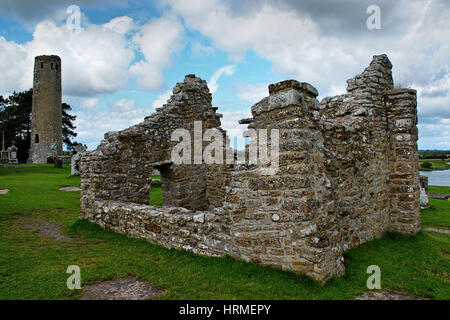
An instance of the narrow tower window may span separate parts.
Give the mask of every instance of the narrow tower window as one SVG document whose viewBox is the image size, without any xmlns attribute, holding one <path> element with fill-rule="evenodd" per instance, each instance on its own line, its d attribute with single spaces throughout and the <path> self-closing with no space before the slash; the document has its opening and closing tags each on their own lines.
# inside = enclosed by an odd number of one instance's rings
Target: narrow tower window
<svg viewBox="0 0 450 320">
<path fill-rule="evenodd" d="M 43 62 L 40 63 L 41 69 L 43 68 Z"/>
<path fill-rule="evenodd" d="M 35 143 L 39 143 L 39 135 L 37 134 L 35 134 Z"/>
<path fill-rule="evenodd" d="M 51 63 L 51 69 L 53 69 L 53 63 Z"/>
<path fill-rule="evenodd" d="M 58 70 L 58 64 L 55 64 L 55 69 Z"/>
</svg>

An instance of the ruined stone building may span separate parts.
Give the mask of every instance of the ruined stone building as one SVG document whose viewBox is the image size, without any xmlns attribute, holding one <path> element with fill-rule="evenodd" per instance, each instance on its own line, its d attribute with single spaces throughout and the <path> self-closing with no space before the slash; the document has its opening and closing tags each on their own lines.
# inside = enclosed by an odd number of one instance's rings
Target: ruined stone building
<svg viewBox="0 0 450 320">
<path fill-rule="evenodd" d="M 53 55 L 48 56 L 44 55 L 35 57 L 33 84 L 32 109 L 31 146 L 30 148 L 29 162 L 36 163 L 46 163 L 48 157 L 62 156 L 62 111 L 61 107 L 62 103 L 61 82 L 61 61 L 60 57 Z"/>
<path fill-rule="evenodd" d="M 96 150 L 85 154 L 81 159 L 82 217 L 114 231 L 167 247 L 181 249 L 208 256 L 229 256 L 308 275 L 323 283 L 331 277 L 344 274 L 343 252 L 379 237 L 386 231 L 397 231 L 411 236 L 420 230 L 417 134 L 416 90 L 394 89 L 391 71 L 392 66 L 386 55 L 375 56 L 363 73 L 347 81 L 347 93 L 317 101 L 318 92 L 312 85 L 293 80 L 283 81 L 269 86 L 269 95 L 251 108 L 253 118 L 244 120 L 251 129 L 279 129 L 279 171 L 274 175 L 263 175 L 263 165 L 208 165 L 204 163 L 187 165 L 173 164 L 170 153 L 176 142 L 170 140 L 172 132 L 179 128 L 188 129 L 193 135 L 194 121 L 201 121 L 203 133 L 210 128 L 221 128 L 220 115 L 211 104 L 211 96 L 205 81 L 190 74 L 174 87 L 172 96 L 165 104 L 141 123 L 119 132 L 108 132 Z M 164 207 L 148 206 L 153 169 L 161 171 Z"/>
</svg>

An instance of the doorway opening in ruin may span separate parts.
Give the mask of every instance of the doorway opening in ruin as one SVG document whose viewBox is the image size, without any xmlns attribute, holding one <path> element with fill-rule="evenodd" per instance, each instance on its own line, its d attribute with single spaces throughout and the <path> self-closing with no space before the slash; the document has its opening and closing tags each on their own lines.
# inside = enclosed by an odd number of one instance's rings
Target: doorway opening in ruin
<svg viewBox="0 0 450 320">
<path fill-rule="evenodd" d="M 151 180 L 152 180 L 150 187 L 149 196 L 149 205 L 154 206 L 163 206 L 163 197 L 161 183 L 161 176 L 159 170 L 155 167 L 151 169 L 152 171 L 152 176 Z M 157 175 L 155 175 L 155 170 L 158 170 Z"/>
<path fill-rule="evenodd" d="M 192 210 L 207 210 L 209 206 L 206 193 L 206 171 L 204 165 L 175 165 L 170 161 L 165 163 L 153 166 L 160 172 L 160 177 L 159 181 L 152 182 L 150 192 L 150 205 L 168 206 L 181 207 Z"/>
<path fill-rule="evenodd" d="M 163 206 L 169 206 L 174 204 L 174 200 L 173 196 L 177 197 L 177 189 L 174 183 L 174 179 L 172 171 L 172 164 L 168 164 L 157 167 L 160 173 L 160 189 L 161 187 Z M 173 195 L 171 194 L 173 191 Z"/>
</svg>

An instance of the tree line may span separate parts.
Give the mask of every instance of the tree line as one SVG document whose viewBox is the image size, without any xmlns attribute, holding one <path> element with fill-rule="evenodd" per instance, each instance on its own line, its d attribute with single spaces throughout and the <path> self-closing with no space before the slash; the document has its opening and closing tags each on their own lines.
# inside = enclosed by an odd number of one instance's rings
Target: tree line
<svg viewBox="0 0 450 320">
<path fill-rule="evenodd" d="M 20 92 L 15 92 L 6 98 L 0 95 L 0 140 L 4 131 L 5 148 L 11 146 L 13 141 L 18 149 L 18 161 L 25 164 L 29 156 L 31 129 L 32 107 L 32 95 L 33 89 Z M 63 142 L 68 151 L 73 151 L 78 144 L 74 139 L 77 135 L 75 131 L 76 127 L 73 123 L 76 119 L 75 115 L 70 114 L 72 109 L 70 105 L 66 103 L 62 103 L 62 126 Z"/>
<path fill-rule="evenodd" d="M 419 158 L 422 159 L 445 159 L 449 158 L 450 152 L 450 150 L 420 150 L 418 151 L 419 155 Z"/>
</svg>

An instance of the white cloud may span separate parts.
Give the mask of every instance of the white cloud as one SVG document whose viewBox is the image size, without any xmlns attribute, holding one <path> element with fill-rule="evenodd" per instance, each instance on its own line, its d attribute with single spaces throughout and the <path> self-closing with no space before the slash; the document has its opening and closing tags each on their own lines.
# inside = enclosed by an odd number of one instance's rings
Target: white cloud
<svg viewBox="0 0 450 320">
<path fill-rule="evenodd" d="M 115 112 L 126 113 L 132 111 L 134 108 L 135 110 L 135 101 L 133 100 L 129 100 L 124 98 L 124 99 L 119 100 L 111 103 L 110 108 L 111 111 Z"/>
<path fill-rule="evenodd" d="M 432 118 L 427 122 L 418 124 L 419 139 L 418 144 L 418 149 L 443 149 L 450 150 L 450 118 L 442 119 L 436 118 Z"/>
<path fill-rule="evenodd" d="M 154 19 L 147 24 L 141 27 L 140 32 L 135 35 L 133 39 L 136 44 L 144 56 L 146 60 L 135 63 L 130 70 L 133 76 L 137 76 L 137 82 L 138 88 L 145 90 L 155 90 L 161 87 L 164 82 L 164 77 L 162 73 L 162 69 L 170 66 L 172 62 L 171 55 L 177 52 L 183 47 L 183 27 L 177 17 L 173 15 L 166 15 L 158 19 Z"/>
<path fill-rule="evenodd" d="M 98 106 L 98 98 L 85 98 L 80 101 L 80 106 L 84 109 L 88 109 L 86 110 L 97 108 Z"/>
<path fill-rule="evenodd" d="M 136 24 L 135 23 L 132 18 L 125 16 L 121 16 L 123 17 L 117 17 L 112 19 L 107 23 L 103 25 L 104 27 L 112 30 L 122 35 L 124 35 L 137 28 Z"/>
<path fill-rule="evenodd" d="M 418 85 L 412 87 L 417 88 L 418 98 L 418 112 L 419 116 L 428 117 L 433 117 L 440 116 L 450 118 L 450 73 L 448 73 L 441 78 L 431 82 L 424 86 Z"/>
<path fill-rule="evenodd" d="M 142 90 L 148 90 L 150 91 L 159 89 L 163 85 L 164 81 L 164 76 L 161 69 L 156 65 L 149 63 L 145 61 L 139 61 L 135 63 L 130 67 L 130 75 L 137 78 L 137 87 Z"/>
<path fill-rule="evenodd" d="M 34 56 L 44 54 L 58 54 L 62 57 L 63 94 L 89 98 L 80 101 L 82 118 L 93 126 L 98 125 L 90 119 L 102 122 L 112 121 L 112 130 L 124 123 L 126 127 L 146 113 L 128 100 L 112 102 L 110 113 L 94 112 L 98 103 L 97 94 L 112 92 L 124 87 L 130 78 L 136 77 L 138 88 L 146 90 L 160 89 L 164 83 L 163 71 L 171 66 L 175 55 L 184 47 L 185 32 L 179 17 L 183 19 L 184 25 L 206 37 L 211 47 L 192 39 L 191 49 L 194 54 L 207 55 L 223 49 L 233 63 L 242 62 L 249 50 L 271 63 L 272 71 L 283 77 L 309 82 L 319 89 L 321 97 L 343 93 L 347 79 L 362 71 L 374 54 L 387 53 L 394 66 L 394 78 L 403 80 L 404 84 L 418 90 L 418 105 L 421 141 L 448 129 L 450 116 L 450 42 L 444 38 L 450 28 L 450 8 L 445 1 L 398 0 L 382 6 L 382 20 L 382 30 L 368 31 L 365 27 L 366 13 L 363 9 L 359 20 L 360 1 L 335 4 L 332 0 L 325 5 L 311 0 L 299 2 L 286 0 L 254 2 L 250 1 L 190 0 L 166 0 L 170 8 L 162 17 L 156 18 L 141 26 L 128 16 L 117 17 L 104 24 L 92 24 L 82 15 L 83 29 L 77 34 L 67 31 L 62 15 L 54 21 L 44 20 L 33 26 L 33 40 L 20 44 L 0 36 L 0 94 L 7 94 L 15 90 L 24 90 L 32 87 L 32 72 Z M 267 95 L 267 85 L 262 85 L 265 74 L 256 69 L 263 79 L 255 84 L 245 84 L 234 91 L 239 100 L 252 103 Z M 23 0 L 3 6 L 13 14 L 18 6 L 23 17 L 36 17 L 39 10 L 53 12 L 35 4 L 31 6 Z M 217 71 L 208 82 L 212 92 L 216 92 L 221 74 L 233 75 L 234 67 L 226 66 Z M 165 91 L 152 103 L 153 107 L 162 106 L 171 91 Z M 225 113 L 225 124 L 234 131 L 240 125 L 228 123 L 234 115 Z M 135 62 L 135 54 L 140 51 L 145 59 Z M 350 20 L 346 30 L 333 31 Z M 353 12 L 347 20 L 346 11 L 342 6 Z M 441 135 L 439 140 L 448 139 L 448 135 Z M 119 111 L 122 107 L 126 111 L 123 116 Z M 52 0 L 45 3 L 57 3 Z M 104 132 L 100 129 L 91 130 Z"/>
<path fill-rule="evenodd" d="M 449 62 L 450 44 L 443 35 L 447 34 L 450 27 L 450 8 L 445 1 L 412 1 L 400 0 L 393 5 L 389 4 L 389 12 L 382 12 L 382 30 L 368 31 L 365 26 L 366 12 L 362 10 L 359 28 L 357 22 L 358 11 L 350 14 L 355 21 L 351 27 L 342 32 L 331 30 L 345 25 L 346 11 L 339 11 L 341 15 L 330 20 L 329 25 L 318 11 L 319 6 L 312 2 L 297 10 L 292 9 L 298 4 L 282 5 L 290 1 L 247 3 L 214 0 L 209 1 L 193 0 L 188 2 L 181 0 L 166 0 L 170 7 L 182 17 L 187 27 L 198 31 L 204 36 L 210 39 L 214 46 L 227 52 L 230 59 L 240 59 L 249 49 L 272 63 L 272 71 L 287 78 L 292 77 L 298 80 L 308 82 L 318 88 L 321 97 L 345 93 L 346 80 L 361 72 L 370 62 L 372 55 L 387 53 L 394 66 L 393 73 L 395 79 L 403 79 L 404 85 L 418 90 L 418 103 L 420 144 L 448 146 L 449 137 L 448 132 L 449 125 L 447 121 L 450 116 L 450 66 Z M 241 101 L 254 102 L 263 95 L 256 85 L 236 89 L 236 94 Z M 314 15 L 318 16 L 324 19 L 314 19 Z"/>
<path fill-rule="evenodd" d="M 239 150 L 243 150 L 245 146 L 245 138 L 243 138 L 243 134 L 247 129 L 247 125 L 239 124 L 238 121 L 242 119 L 251 117 L 251 113 L 250 110 L 238 111 L 225 111 L 223 112 L 219 110 L 219 112 L 223 114 L 223 118 L 221 120 L 221 127 L 226 130 L 228 135 L 230 139 L 230 143 L 231 147 L 236 148 Z"/>
<path fill-rule="evenodd" d="M 140 27 L 136 25 L 132 18 L 125 16 L 113 18 L 107 23 L 100 25 L 86 23 L 86 26 L 78 31 L 69 30 L 62 20 L 58 24 L 50 20 L 44 20 L 35 26 L 32 40 L 23 44 L 19 44 L 13 41 L 8 41 L 0 35 L 0 72 L 2 76 L 0 80 L 0 92 L 8 94 L 15 90 L 24 90 L 32 87 L 32 75 L 35 56 L 45 54 L 55 54 L 60 56 L 62 60 L 62 73 L 63 95 L 88 96 L 99 93 L 113 92 L 124 87 L 131 77 L 137 77 L 138 88 L 146 90 L 157 90 L 164 82 L 163 69 L 171 66 L 171 56 L 183 47 L 183 27 L 177 18 L 172 15 L 166 15 Z M 141 51 L 145 58 L 130 66 L 135 56 L 135 51 Z M 138 31 L 130 40 L 129 34 Z"/>
<path fill-rule="evenodd" d="M 8 95 L 14 91 L 24 90 L 32 87 L 31 71 L 27 72 L 25 66 L 32 69 L 33 63 L 29 61 L 27 49 L 22 45 L 12 42 L 8 42 L 4 37 L 0 36 L 0 89 L 1 94 Z M 20 64 L 26 64 L 23 66 Z"/>
<path fill-rule="evenodd" d="M 196 0 L 189 1 L 177 0 L 167 0 L 168 5 L 183 18 L 187 27 L 199 31 L 204 36 L 208 37 L 216 47 L 228 52 L 230 58 L 238 57 L 249 50 L 272 62 L 273 71 L 286 77 L 293 77 L 298 80 L 309 82 L 318 88 L 321 96 L 336 94 L 345 84 L 345 80 L 362 71 L 368 64 L 374 54 L 387 53 L 394 64 L 394 74 L 413 79 L 414 84 L 426 84 L 441 67 L 448 64 L 450 53 L 450 42 L 444 40 L 442 34 L 447 34 L 450 27 L 450 8 L 442 1 L 423 2 L 402 0 L 391 6 L 389 14 L 384 13 L 383 29 L 371 31 L 367 30 L 365 22 L 367 16 L 365 10 L 361 11 L 360 28 L 351 32 L 324 32 L 318 20 L 303 10 L 294 10 L 282 3 L 286 1 L 245 4 L 234 2 L 235 7 L 254 7 L 250 10 L 232 10 L 229 2 L 217 0 L 206 1 Z M 343 25 L 346 18 L 345 12 L 334 20 L 341 19 Z M 310 2 L 309 6 L 318 10 L 318 6 Z M 353 28 L 359 27 L 355 21 Z M 425 51 L 434 51 L 431 55 Z"/>
<path fill-rule="evenodd" d="M 62 60 L 62 73 L 63 95 L 72 95 L 87 96 L 102 92 L 111 92 L 123 87 L 128 79 L 128 67 L 134 56 L 134 51 L 129 48 L 127 40 L 123 35 L 104 25 L 89 25 L 78 32 L 68 30 L 65 25 L 57 25 L 49 19 L 36 24 L 33 34 L 33 40 L 22 45 L 0 38 L 0 73 L 3 77 L 7 73 L 7 80 L 0 80 L 0 90 L 5 93 L 14 90 L 24 90 L 32 87 L 32 75 L 35 56 L 45 54 L 55 54 L 60 56 Z"/>
<path fill-rule="evenodd" d="M 77 139 L 88 145 L 89 150 L 92 150 L 96 148 L 106 132 L 123 130 L 131 126 L 142 122 L 144 118 L 150 114 L 150 110 L 135 105 L 135 100 L 123 99 L 116 101 L 110 101 L 108 109 L 95 112 L 91 110 L 82 110 L 77 113 L 77 118 L 75 122 L 78 134 Z"/>
<path fill-rule="evenodd" d="M 187 2 L 180 0 L 167 1 L 174 10 L 182 16 L 187 26 L 200 31 L 205 36 L 210 38 L 215 46 L 229 53 L 230 58 L 239 60 L 245 51 L 252 50 L 262 57 L 272 62 L 274 71 L 288 75 L 295 75 L 299 80 L 312 82 L 324 78 L 322 71 L 334 64 L 326 63 L 327 59 L 341 62 L 327 70 L 332 77 L 338 68 L 343 69 L 357 64 L 351 56 L 340 49 L 336 42 L 331 41 L 325 37 L 319 35 L 319 29 L 313 20 L 306 18 L 301 18 L 295 11 L 279 8 L 272 4 L 266 2 L 248 15 L 234 15 L 229 9 L 226 3 L 217 0 L 211 1 L 204 1 L 196 0 Z M 326 45 L 330 46 L 324 50 L 319 50 Z"/>
<path fill-rule="evenodd" d="M 155 109 L 161 107 L 162 107 L 163 104 L 166 104 L 167 100 L 171 97 L 172 93 L 172 89 L 169 89 L 163 92 L 153 101 L 152 106 Z"/>
<path fill-rule="evenodd" d="M 74 4 L 79 6 L 84 9 L 104 9 L 106 5 L 110 6 L 125 7 L 130 0 L 76 0 L 78 1 L 70 0 L 41 0 L 37 1 L 21 0 L 15 0 L 13 1 L 0 1 L 0 10 L 8 14 L 8 15 L 19 19 L 26 23 L 33 23 L 49 17 L 57 10 L 61 11 L 66 9 L 69 6 Z"/>
<path fill-rule="evenodd" d="M 244 83 L 242 84 L 241 84 L 236 88 L 235 92 L 237 96 L 240 101 L 247 102 L 253 104 L 259 101 L 265 97 L 268 96 L 268 84 L 257 84 L 255 85 Z"/>
<path fill-rule="evenodd" d="M 293 1 L 261 2 L 254 3 L 234 1 L 230 2 L 217 0 L 201 1 L 166 0 L 170 7 L 182 17 L 187 27 L 198 31 L 204 36 L 210 39 L 214 46 L 227 52 L 230 59 L 239 59 L 249 50 L 272 63 L 272 71 L 286 78 L 292 77 L 298 80 L 309 82 L 318 89 L 321 97 L 345 93 L 346 80 L 363 71 L 375 54 L 387 53 L 392 62 L 394 79 L 403 79 L 404 85 L 418 90 L 418 108 L 420 128 L 419 144 L 438 145 L 448 148 L 449 135 L 440 132 L 448 132 L 448 121 L 450 110 L 450 66 L 448 57 L 450 56 L 450 43 L 444 36 L 450 28 L 450 8 L 445 1 L 400 0 L 394 3 L 388 2 L 381 8 L 389 8 L 389 12 L 382 11 L 382 30 L 369 31 L 365 26 L 366 12 L 361 10 L 360 20 L 358 10 L 362 8 L 347 2 L 345 10 L 334 10 L 330 0 L 330 8 L 321 8 L 322 4 L 313 1 L 297 2 Z M 239 99 L 243 101 L 254 102 L 258 97 L 258 91 L 240 89 L 235 91 Z M 347 23 L 347 10 L 351 11 L 352 23 Z M 433 124 L 423 123 L 435 119 Z M 295 10 L 296 5 L 301 9 Z"/>
<path fill-rule="evenodd" d="M 233 75 L 236 69 L 236 65 L 228 65 L 220 68 L 213 74 L 208 82 L 208 86 L 212 94 L 216 92 L 219 86 L 218 85 L 218 81 L 223 74 L 230 75 L 228 76 Z"/>
<path fill-rule="evenodd" d="M 191 42 L 191 49 L 194 54 L 198 56 L 207 56 L 212 54 L 216 51 L 215 50 L 213 47 L 201 44 L 199 41 L 195 40 Z"/>
</svg>

